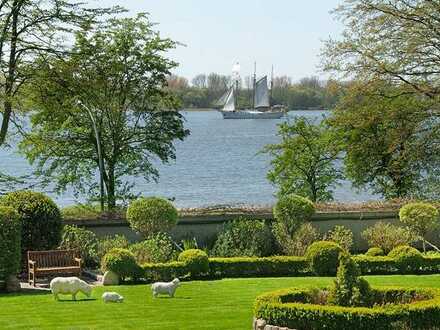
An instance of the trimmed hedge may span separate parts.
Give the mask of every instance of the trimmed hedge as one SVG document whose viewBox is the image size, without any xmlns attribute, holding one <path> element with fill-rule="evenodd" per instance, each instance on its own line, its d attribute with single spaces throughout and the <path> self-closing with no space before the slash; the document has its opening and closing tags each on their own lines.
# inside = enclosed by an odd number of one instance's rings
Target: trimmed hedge
<svg viewBox="0 0 440 330">
<path fill-rule="evenodd" d="M 194 277 L 200 276 L 209 273 L 209 262 L 208 255 L 204 251 L 197 249 L 189 249 L 180 253 L 178 257 L 178 262 L 184 262 L 191 276 Z"/>
<path fill-rule="evenodd" d="M 117 274 L 118 274 L 122 281 L 128 278 L 135 279 L 142 277 L 142 271 L 136 262 L 134 255 L 130 251 L 126 249 L 116 248 L 109 251 L 103 258 L 101 263 L 101 267 L 103 271 L 112 271 Z"/>
<path fill-rule="evenodd" d="M 0 281 L 4 281 L 8 276 L 16 274 L 20 270 L 21 250 L 21 224 L 19 215 L 13 208 L 0 206 L 0 277 Z"/>
<path fill-rule="evenodd" d="M 382 289 L 371 289 L 375 299 L 379 304 L 369 308 L 365 307 L 347 307 L 311 304 L 316 298 L 316 289 L 286 289 L 264 294 L 256 298 L 254 310 L 254 316 L 265 320 L 270 324 L 290 328 L 311 330 L 324 328 L 329 330 L 350 329 L 364 330 L 377 329 L 387 330 L 396 329 L 429 329 L 437 326 L 440 310 L 440 291 L 432 289 L 416 290 L 418 289 L 380 288 Z M 416 302 L 406 303 L 409 298 L 415 298 Z M 392 304 L 396 299 L 403 304 Z M 424 298 L 424 300 L 417 299 Z"/>
<path fill-rule="evenodd" d="M 175 278 L 183 279 L 189 277 L 189 271 L 186 264 L 183 262 L 173 261 L 175 262 L 163 263 L 147 263 L 142 266 L 144 277 L 147 282 L 166 281 L 170 281 Z"/>
</svg>

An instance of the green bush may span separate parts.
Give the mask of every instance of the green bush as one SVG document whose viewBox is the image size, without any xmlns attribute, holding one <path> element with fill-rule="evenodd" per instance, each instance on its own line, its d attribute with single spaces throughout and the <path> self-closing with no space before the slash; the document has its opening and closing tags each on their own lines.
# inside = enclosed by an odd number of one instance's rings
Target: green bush
<svg viewBox="0 0 440 330">
<path fill-rule="evenodd" d="M 241 256 L 258 257 L 271 255 L 273 251 L 273 237 L 270 230 L 264 221 L 240 218 L 226 224 L 222 232 L 219 234 L 212 251 L 212 255 L 222 257 L 237 257 Z"/>
<path fill-rule="evenodd" d="M 300 226 L 303 223 L 310 220 L 312 216 L 315 212 L 315 208 L 313 203 L 309 199 L 293 194 L 285 195 L 280 198 L 279 199 L 274 207 L 273 212 L 275 220 L 283 224 L 287 230 L 291 236 Z"/>
<path fill-rule="evenodd" d="M 368 228 L 362 232 L 362 236 L 368 243 L 369 247 L 379 247 L 383 250 L 385 254 L 389 253 L 392 249 L 398 246 L 403 245 L 409 245 L 418 239 L 417 238 L 412 231 L 407 228 L 401 227 L 396 226 L 389 223 L 378 222 L 373 226 Z"/>
<path fill-rule="evenodd" d="M 319 241 L 312 244 L 307 250 L 306 254 L 306 258 L 309 262 L 311 270 L 316 274 L 320 276 L 335 275 L 336 271 L 338 265 L 339 255 L 343 250 L 339 245 L 333 242 L 325 241 Z"/>
<path fill-rule="evenodd" d="M 55 203 L 48 197 L 41 193 L 29 191 L 15 191 L 7 194 L 0 199 L 0 205 L 14 208 L 19 213 L 22 226 L 22 240 L 21 247 L 23 256 L 28 250 L 48 250 L 56 248 L 60 244 L 62 225 L 60 211 Z"/>
<path fill-rule="evenodd" d="M 103 272 L 108 271 L 112 271 L 120 276 L 121 280 L 125 280 L 128 278 L 134 279 L 138 279 L 142 275 L 142 271 L 136 262 L 134 255 L 126 249 L 116 248 L 109 251 L 103 258 L 101 263 L 101 267 Z"/>
<path fill-rule="evenodd" d="M 203 275 L 209 272 L 209 260 L 207 255 L 204 251 L 196 249 L 191 249 L 183 251 L 179 254 L 178 259 L 179 262 L 184 262 L 189 272 L 192 277 L 199 276 Z"/>
<path fill-rule="evenodd" d="M 131 245 L 129 249 L 135 257 L 137 263 L 141 265 L 145 263 L 163 263 L 171 261 L 176 258 L 176 251 L 174 247 L 174 244 L 169 234 L 163 233 L 158 233 L 153 235 L 148 239 L 144 241 Z"/>
<path fill-rule="evenodd" d="M 399 214 L 400 221 L 406 225 L 414 232 L 422 238 L 424 252 L 426 252 L 426 235 L 430 232 L 434 230 L 439 227 L 439 212 L 433 205 L 426 203 L 418 202 L 420 203 L 410 203 L 404 206 L 400 209 Z"/>
<path fill-rule="evenodd" d="M 247 257 L 223 258 L 209 258 L 209 266 L 211 277 L 222 278 L 251 277 L 261 277 L 298 276 L 308 275 L 308 263 L 306 259 L 302 257 L 282 256 L 278 256 L 274 257 L 255 258 Z"/>
<path fill-rule="evenodd" d="M 368 251 L 364 254 L 367 256 L 383 256 L 385 255 L 384 250 L 378 247 L 372 247 L 368 249 Z"/>
<path fill-rule="evenodd" d="M 147 282 L 166 281 L 170 281 L 175 278 L 183 279 L 184 278 L 189 278 L 189 271 L 185 262 L 172 261 L 174 262 L 162 263 L 147 263 L 142 265 L 143 272 L 143 276 Z"/>
<path fill-rule="evenodd" d="M 113 249 L 117 248 L 128 249 L 129 245 L 129 243 L 127 239 L 124 235 L 116 235 L 112 236 L 108 236 L 99 240 L 98 242 L 97 255 L 99 261 L 101 261 L 105 254 L 106 254 Z"/>
<path fill-rule="evenodd" d="M 408 246 L 400 246 L 393 249 L 388 255 L 388 256 L 396 260 L 396 265 L 401 273 L 418 273 L 423 262 L 423 255 L 416 249 L 412 247 Z"/>
<path fill-rule="evenodd" d="M 307 329 L 312 330 L 325 329 L 332 330 L 349 329 L 364 330 L 379 329 L 383 330 L 400 329 L 410 329 L 414 330 L 435 329 L 438 325 L 438 315 L 440 308 L 440 291 L 432 289 L 415 290 L 403 288 L 389 288 L 371 289 L 371 295 L 379 305 L 368 308 L 364 307 L 349 307 L 322 305 L 313 303 L 313 296 L 317 294 L 315 289 L 295 289 L 281 290 L 264 294 L 256 298 L 254 310 L 254 317 L 266 320 L 268 324 L 297 329 Z"/>
<path fill-rule="evenodd" d="M 353 259 L 356 263 L 360 269 L 362 275 L 385 275 L 398 274 L 399 272 L 394 259 L 387 256 L 365 256 L 359 255 L 361 256 L 354 256 Z"/>
<path fill-rule="evenodd" d="M 0 276 L 0 280 L 4 280 L 10 275 L 14 275 L 18 273 L 20 269 L 21 259 L 21 224 L 19 215 L 13 208 L 9 207 L 0 206 Z"/>
<path fill-rule="evenodd" d="M 177 210 L 172 203 L 165 199 L 154 197 L 149 197 L 147 198 L 140 198 L 130 203 L 130 204 L 127 210 L 127 220 L 132 228 L 140 233 L 144 238 L 148 238 L 149 236 L 159 232 L 166 232 L 176 225 L 178 216 Z"/>
<path fill-rule="evenodd" d="M 337 225 L 331 230 L 326 234 L 324 240 L 331 241 L 336 243 L 348 252 L 350 252 L 351 249 L 353 244 L 353 234 L 351 230 L 343 226 L 339 225 Z"/>
<path fill-rule="evenodd" d="M 64 225 L 62 233 L 62 239 L 59 247 L 62 249 L 71 249 L 79 251 L 83 262 L 87 266 L 96 266 L 99 262 L 97 253 L 98 249 L 98 239 L 94 233 L 88 230 L 72 225 Z"/>
<path fill-rule="evenodd" d="M 308 222 L 303 224 L 291 235 L 288 231 L 284 224 L 277 222 L 273 224 L 272 230 L 277 242 L 279 248 L 285 255 L 296 256 L 303 256 L 306 252 L 307 248 L 313 243 L 320 239 L 320 235 L 317 229 Z"/>
</svg>

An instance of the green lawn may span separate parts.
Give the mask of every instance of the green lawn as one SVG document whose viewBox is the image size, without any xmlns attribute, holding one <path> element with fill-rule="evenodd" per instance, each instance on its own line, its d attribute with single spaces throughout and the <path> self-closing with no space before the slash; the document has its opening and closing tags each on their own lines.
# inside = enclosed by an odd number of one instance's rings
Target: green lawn
<svg viewBox="0 0 440 330">
<path fill-rule="evenodd" d="M 25 293 L 10 295 L 0 295 L 0 329 L 165 329 L 230 329 L 251 329 L 252 308 L 255 297 L 264 292 L 277 289 L 296 286 L 327 285 L 331 282 L 331 278 L 301 278 L 226 279 L 217 281 L 206 281 L 184 282 L 178 290 L 174 299 L 165 297 L 153 299 L 148 285 L 139 285 L 112 287 L 98 287 L 94 289 L 93 296 L 96 300 L 71 301 L 69 296 L 64 296 L 62 301 L 56 302 L 50 294 L 31 294 Z M 372 285 L 389 285 L 415 287 L 440 287 L 440 274 L 430 276 L 372 276 L 367 278 Z M 104 304 L 99 298 L 104 291 L 116 291 L 125 297 L 125 302 L 121 304 Z M 81 294 L 79 299 L 86 299 Z"/>
</svg>

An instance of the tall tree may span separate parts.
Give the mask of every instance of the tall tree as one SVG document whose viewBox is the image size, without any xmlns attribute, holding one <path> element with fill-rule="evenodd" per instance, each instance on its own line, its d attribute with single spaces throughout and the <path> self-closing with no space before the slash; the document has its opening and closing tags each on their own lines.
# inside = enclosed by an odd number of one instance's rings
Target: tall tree
<svg viewBox="0 0 440 330">
<path fill-rule="evenodd" d="M 279 186 L 279 195 L 294 193 L 306 197 L 313 201 L 328 201 L 333 199 L 333 194 L 332 189 L 341 177 L 341 173 L 335 166 L 335 161 L 338 159 L 339 151 L 338 137 L 333 131 L 329 130 L 325 121 L 319 123 L 315 123 L 304 117 L 298 117 L 291 123 L 284 123 L 279 126 L 279 134 L 281 138 L 281 143 L 266 146 L 264 150 L 273 156 L 272 163 L 273 168 L 268 174 L 268 179 L 273 183 Z"/>
<path fill-rule="evenodd" d="M 440 95 L 440 86 L 438 82 L 440 78 L 440 49 L 439 45 L 440 33 L 440 0 L 345 0 L 343 4 L 335 10 L 335 15 L 347 26 L 340 40 L 328 39 L 324 52 L 324 68 L 364 81 L 387 80 L 407 84 L 415 92 L 434 97 Z"/>
<path fill-rule="evenodd" d="M 364 188 L 368 187 L 387 198 L 419 197 L 427 186 L 424 182 L 439 168 L 439 131 L 437 121 L 431 110 L 433 105 L 433 100 L 406 92 L 408 88 L 404 86 L 391 86 L 389 82 L 370 84 L 367 88 L 365 83 L 355 84 L 342 99 L 336 108 L 330 120 L 331 125 L 342 134 L 344 145 L 346 174 L 356 187 Z"/>
<path fill-rule="evenodd" d="M 13 112 L 23 108 L 23 97 L 20 92 L 25 84 L 33 79 L 37 69 L 34 62 L 37 57 L 46 54 L 63 54 L 66 50 L 65 41 L 71 33 L 81 26 L 96 21 L 99 16 L 106 14 L 120 12 L 121 8 L 117 7 L 110 9 L 95 9 L 86 7 L 84 3 L 61 0 L 1 0 L 0 5 L 0 69 L 2 77 L 0 81 L 0 92 L 2 119 L 0 129 L 0 147 L 5 141 Z"/>
<path fill-rule="evenodd" d="M 185 138 L 189 133 L 183 126 L 183 118 L 177 111 L 178 103 L 167 87 L 167 77 L 177 64 L 165 57 L 165 53 L 177 44 L 171 40 L 161 38 L 145 15 L 141 14 L 134 18 L 112 19 L 109 23 L 77 32 L 74 49 L 69 56 L 62 58 L 52 56 L 41 58 L 39 74 L 31 90 L 36 111 L 32 116 L 32 132 L 21 142 L 21 149 L 29 160 L 35 163 L 40 174 L 55 179 L 57 189 L 62 190 L 70 185 L 80 192 L 88 191 L 93 195 L 96 191 L 96 172 L 100 171 L 105 183 L 108 208 L 113 208 L 118 198 L 127 194 L 131 187 L 126 175 L 141 175 L 148 179 L 157 179 L 159 174 L 154 166 L 154 158 L 166 163 L 175 157 L 173 140 Z M 103 157 L 104 167 L 99 166 L 99 155 Z"/>
</svg>

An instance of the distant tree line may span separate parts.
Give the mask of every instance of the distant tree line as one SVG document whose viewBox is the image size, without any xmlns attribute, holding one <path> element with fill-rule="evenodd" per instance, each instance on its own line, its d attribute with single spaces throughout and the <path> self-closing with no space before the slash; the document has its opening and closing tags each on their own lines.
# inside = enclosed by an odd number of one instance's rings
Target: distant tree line
<svg viewBox="0 0 440 330">
<path fill-rule="evenodd" d="M 341 95 L 344 85 L 333 80 L 323 81 L 316 77 L 308 77 L 300 79 L 298 82 L 293 82 L 291 78 L 287 76 L 279 76 L 273 78 L 273 86 L 271 103 L 286 105 L 290 110 L 311 109 L 329 109 L 334 107 Z M 231 85 L 231 77 L 215 73 L 207 74 L 200 74 L 194 77 L 191 81 L 183 77 L 172 75 L 168 77 L 168 88 L 181 100 L 183 108 L 208 108 L 218 106 L 216 102 L 227 90 Z M 239 83 L 238 103 L 240 107 L 250 107 L 252 103 L 252 77 L 246 75 Z"/>
</svg>

